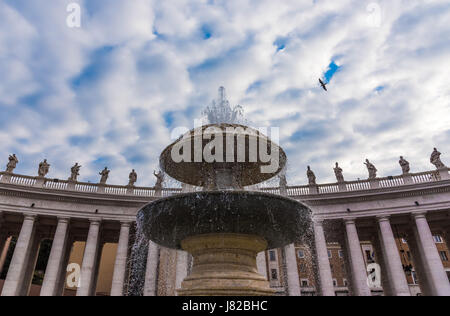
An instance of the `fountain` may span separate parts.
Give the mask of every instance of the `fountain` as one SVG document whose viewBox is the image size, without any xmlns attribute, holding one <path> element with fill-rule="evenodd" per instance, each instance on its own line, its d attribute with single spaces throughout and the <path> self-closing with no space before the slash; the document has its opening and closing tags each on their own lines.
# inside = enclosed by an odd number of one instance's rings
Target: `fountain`
<svg viewBox="0 0 450 316">
<path fill-rule="evenodd" d="M 160 156 L 160 168 L 170 176 L 184 183 L 199 187 L 203 187 L 203 191 L 181 194 L 160 199 L 147 205 L 140 210 L 137 216 L 139 231 L 146 238 L 163 247 L 188 251 L 193 257 L 192 273 L 182 282 L 181 289 L 176 293 L 181 296 L 266 296 L 275 294 L 267 279 L 257 272 L 256 259 L 258 253 L 268 249 L 280 248 L 296 241 L 308 231 L 311 222 L 309 209 L 301 203 L 286 197 L 261 192 L 244 190 L 245 188 L 270 179 L 276 175 L 286 166 L 286 155 L 282 149 L 259 131 L 239 124 L 214 122 L 191 130 L 165 149 Z M 225 101 L 224 89 L 222 87 L 219 91 L 219 104 Z M 222 117 L 228 110 L 221 108 Z M 274 158 L 269 161 L 268 156 Z"/>
</svg>

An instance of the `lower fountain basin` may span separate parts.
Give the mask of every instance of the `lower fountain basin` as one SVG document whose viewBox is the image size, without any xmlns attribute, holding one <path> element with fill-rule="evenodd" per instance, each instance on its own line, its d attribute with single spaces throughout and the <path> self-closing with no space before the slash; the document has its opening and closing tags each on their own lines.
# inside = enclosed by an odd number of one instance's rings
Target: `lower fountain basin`
<svg viewBox="0 0 450 316">
<path fill-rule="evenodd" d="M 279 248 L 297 241 L 308 232 L 311 222 L 311 211 L 303 204 L 295 200 L 277 195 L 259 192 L 245 191 L 204 191 L 194 193 L 182 194 L 160 199 L 145 206 L 138 212 L 138 221 L 142 226 L 143 231 L 150 240 L 164 247 L 182 250 L 181 241 L 189 237 L 206 234 L 227 233 L 255 235 L 263 237 L 268 242 L 268 249 Z"/>
</svg>

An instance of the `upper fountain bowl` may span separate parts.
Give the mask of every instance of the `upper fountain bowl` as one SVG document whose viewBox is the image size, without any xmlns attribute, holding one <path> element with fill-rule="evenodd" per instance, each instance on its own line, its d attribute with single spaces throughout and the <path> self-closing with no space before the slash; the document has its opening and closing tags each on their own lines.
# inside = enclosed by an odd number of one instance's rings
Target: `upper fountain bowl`
<svg viewBox="0 0 450 316">
<path fill-rule="evenodd" d="M 200 186 L 210 190 L 237 189 L 263 182 L 277 175 L 284 167 L 286 163 L 286 155 L 283 149 L 258 130 L 238 124 L 211 124 L 191 130 L 165 149 L 160 156 L 160 165 L 164 172 L 181 182 L 196 186 Z"/>
</svg>

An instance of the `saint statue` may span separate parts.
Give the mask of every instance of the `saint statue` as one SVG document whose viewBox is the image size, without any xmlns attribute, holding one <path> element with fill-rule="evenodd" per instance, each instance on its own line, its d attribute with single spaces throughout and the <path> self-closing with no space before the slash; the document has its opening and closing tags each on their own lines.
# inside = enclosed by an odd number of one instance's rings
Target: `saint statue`
<svg viewBox="0 0 450 316">
<path fill-rule="evenodd" d="M 402 169 L 403 174 L 406 175 L 404 174 L 409 174 L 410 170 L 410 165 L 408 161 L 403 158 L 405 157 L 401 156 L 400 157 L 399 163 Z"/>
<path fill-rule="evenodd" d="M 38 172 L 38 176 L 40 177 L 44 177 L 48 174 L 50 166 L 51 165 L 47 163 L 47 159 L 43 159 L 45 160 L 39 164 Z"/>
<path fill-rule="evenodd" d="M 440 158 L 441 154 L 437 149 L 438 148 L 434 148 L 434 150 L 432 154 L 431 153 L 430 162 L 438 169 L 442 169 L 447 167 L 442 163 L 442 162 Z"/>
<path fill-rule="evenodd" d="M 164 174 L 162 171 L 159 171 L 157 174 L 155 170 L 154 173 L 154 174 L 157 179 L 156 183 L 155 184 L 155 189 L 157 190 L 161 190 L 163 188 Z"/>
<path fill-rule="evenodd" d="M 101 177 L 100 184 L 106 184 L 107 180 L 109 176 L 110 170 L 109 171 L 107 167 L 106 167 L 98 174 L 102 176 Z"/>
<path fill-rule="evenodd" d="M 79 172 L 81 167 L 77 162 L 72 168 L 71 166 L 71 175 L 69 179 L 67 180 L 75 182 L 77 181 L 77 177 L 79 176 Z"/>
<path fill-rule="evenodd" d="M 9 156 L 9 161 L 6 168 L 6 172 L 11 174 L 16 167 L 19 161 L 15 154 Z"/>
<path fill-rule="evenodd" d="M 307 168 L 307 175 L 309 183 L 309 185 L 316 185 L 316 177 L 314 173 L 311 169 L 309 165 Z"/>
<path fill-rule="evenodd" d="M 365 166 L 366 164 L 369 174 L 369 179 L 375 179 L 377 176 L 377 171 L 378 171 L 374 165 L 367 159 L 366 158 Z"/>
<path fill-rule="evenodd" d="M 337 180 L 339 183 L 344 182 L 345 182 L 343 175 L 343 169 L 339 167 L 338 162 L 336 162 L 336 167 L 334 168 L 334 172 Z"/>
<path fill-rule="evenodd" d="M 129 181 L 128 186 L 134 186 L 137 181 L 137 172 L 136 174 L 135 169 L 133 169 L 131 173 L 129 175 Z"/>
</svg>

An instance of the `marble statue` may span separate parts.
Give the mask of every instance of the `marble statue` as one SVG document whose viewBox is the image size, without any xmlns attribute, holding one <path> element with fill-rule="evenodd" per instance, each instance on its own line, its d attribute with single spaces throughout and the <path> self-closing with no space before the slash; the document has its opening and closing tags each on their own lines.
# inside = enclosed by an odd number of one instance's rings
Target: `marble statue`
<svg viewBox="0 0 450 316">
<path fill-rule="evenodd" d="M 279 182 L 280 194 L 286 196 L 287 196 L 287 187 L 286 170 L 284 169 L 279 173 L 278 178 L 279 176 Z"/>
<path fill-rule="evenodd" d="M 309 185 L 316 185 L 316 177 L 314 173 L 311 169 L 309 165 L 308 167 L 307 172 L 308 182 L 309 180 Z"/>
<path fill-rule="evenodd" d="M 40 177 L 44 177 L 48 174 L 50 166 L 50 164 L 48 164 L 47 159 L 43 159 L 45 160 L 39 164 L 38 172 L 38 176 Z"/>
<path fill-rule="evenodd" d="M 343 174 L 343 169 L 339 167 L 338 162 L 336 162 L 336 167 L 334 168 L 334 172 L 337 180 L 339 183 L 344 182 L 345 182 Z"/>
<path fill-rule="evenodd" d="M 72 167 L 71 168 L 71 175 L 69 179 L 67 180 L 71 181 L 76 182 L 79 175 L 79 172 L 81 167 L 82 166 L 77 163 Z"/>
<path fill-rule="evenodd" d="M 19 162 L 19 161 L 15 154 L 9 156 L 9 161 L 6 168 L 6 172 L 11 174 L 16 167 Z"/>
<path fill-rule="evenodd" d="M 441 154 L 437 149 L 438 148 L 434 148 L 434 150 L 432 154 L 431 153 L 430 162 L 438 169 L 442 169 L 447 167 L 442 163 L 442 162 L 440 158 Z"/>
<path fill-rule="evenodd" d="M 366 158 L 365 166 L 366 164 L 369 174 L 369 179 L 375 179 L 377 176 L 377 171 L 378 171 L 374 165 L 367 159 Z"/>
<path fill-rule="evenodd" d="M 399 163 L 402 169 L 403 174 L 406 175 L 404 174 L 409 174 L 410 170 L 410 165 L 408 161 L 403 158 L 405 157 L 401 156 L 400 157 Z"/>
<path fill-rule="evenodd" d="M 155 184 L 155 190 L 162 189 L 163 185 L 164 177 L 164 173 L 161 171 L 160 170 L 157 174 L 155 170 L 154 173 L 154 174 L 157 179 L 156 183 Z"/>
<path fill-rule="evenodd" d="M 136 174 L 135 169 L 133 169 L 131 173 L 129 175 L 129 181 L 128 186 L 134 186 L 137 181 L 137 172 Z"/>
<path fill-rule="evenodd" d="M 101 177 L 100 184 L 106 184 L 107 180 L 109 176 L 110 170 L 109 171 L 107 167 L 106 167 L 98 174 L 102 176 Z"/>
</svg>

